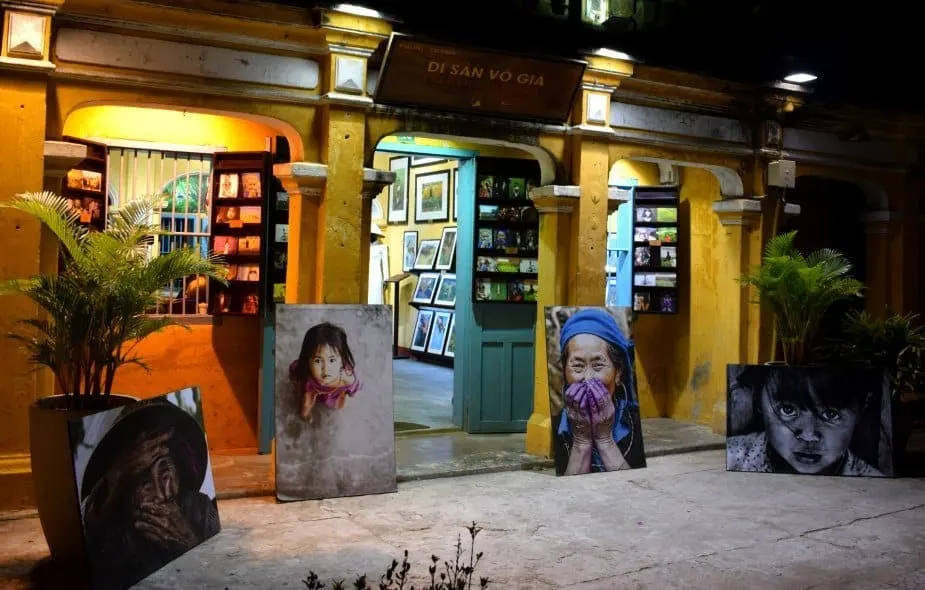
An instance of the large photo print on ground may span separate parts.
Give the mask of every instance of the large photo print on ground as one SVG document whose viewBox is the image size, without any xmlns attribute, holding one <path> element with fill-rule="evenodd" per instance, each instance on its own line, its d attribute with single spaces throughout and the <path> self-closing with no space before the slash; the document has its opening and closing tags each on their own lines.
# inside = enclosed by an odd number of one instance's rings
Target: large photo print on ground
<svg viewBox="0 0 925 590">
<path fill-rule="evenodd" d="M 392 375 L 392 328 L 390 307 L 377 305 L 283 305 L 277 307 L 275 360 L 276 492 L 280 500 L 318 499 L 396 491 Z"/>
<path fill-rule="evenodd" d="M 203 427 L 201 396 L 197 387 L 186 389 L 70 421 L 70 431 L 77 489 L 80 499 L 86 551 L 93 588 L 115 590 L 129 587 L 219 532 L 220 525 L 206 439 Z"/>
<path fill-rule="evenodd" d="M 888 381 L 875 371 L 863 369 L 804 367 L 781 365 L 730 365 L 728 369 L 727 450 L 727 469 L 731 471 L 856 476 L 892 476 L 892 425 Z"/>
<path fill-rule="evenodd" d="M 635 385 L 634 352 L 629 320 L 630 309 L 622 308 L 588 308 L 555 306 L 546 308 L 546 326 L 547 358 L 553 445 L 557 475 L 571 475 L 645 467 L 646 463 L 642 435 L 638 398 Z"/>
</svg>

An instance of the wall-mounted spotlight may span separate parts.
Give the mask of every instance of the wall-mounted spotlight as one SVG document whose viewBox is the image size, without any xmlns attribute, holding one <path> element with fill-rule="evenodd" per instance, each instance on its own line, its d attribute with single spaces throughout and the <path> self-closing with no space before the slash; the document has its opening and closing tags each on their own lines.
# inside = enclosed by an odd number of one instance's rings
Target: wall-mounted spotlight
<svg viewBox="0 0 925 590">
<path fill-rule="evenodd" d="M 797 72 L 787 75 L 784 79 L 785 82 L 797 84 L 803 84 L 815 81 L 818 77 L 813 74 L 802 72 Z"/>
</svg>

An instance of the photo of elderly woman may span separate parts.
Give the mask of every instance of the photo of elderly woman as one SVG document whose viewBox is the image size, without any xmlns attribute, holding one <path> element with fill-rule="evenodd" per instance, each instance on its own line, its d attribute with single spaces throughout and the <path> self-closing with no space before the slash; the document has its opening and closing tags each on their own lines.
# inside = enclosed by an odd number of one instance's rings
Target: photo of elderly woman
<svg viewBox="0 0 925 590">
<path fill-rule="evenodd" d="M 727 471 L 882 477 L 893 475 L 891 443 L 892 437 L 888 386 L 881 375 L 862 369 L 833 371 L 829 369 L 780 365 L 730 365 L 727 370 L 729 389 L 727 400 Z"/>
<path fill-rule="evenodd" d="M 557 475 L 571 475 L 646 467 L 638 400 L 635 387 L 633 342 L 629 334 L 629 310 L 621 308 L 587 308 L 554 306 L 546 308 L 546 333 L 554 452 Z"/>
</svg>

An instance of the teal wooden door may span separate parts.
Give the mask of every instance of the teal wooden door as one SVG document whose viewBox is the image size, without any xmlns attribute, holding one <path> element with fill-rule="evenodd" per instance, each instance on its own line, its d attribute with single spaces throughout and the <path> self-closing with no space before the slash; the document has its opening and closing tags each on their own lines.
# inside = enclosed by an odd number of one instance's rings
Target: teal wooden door
<svg viewBox="0 0 925 590">
<path fill-rule="evenodd" d="M 465 345 L 465 362 L 456 364 L 458 385 L 455 391 L 463 390 L 463 424 L 466 431 L 472 433 L 507 433 L 524 432 L 533 408 L 534 376 L 535 305 L 473 302 L 473 274 L 476 218 L 475 189 L 477 174 L 476 158 L 460 161 L 460 200 L 459 243 L 457 253 L 458 284 L 457 315 L 458 345 Z"/>
</svg>

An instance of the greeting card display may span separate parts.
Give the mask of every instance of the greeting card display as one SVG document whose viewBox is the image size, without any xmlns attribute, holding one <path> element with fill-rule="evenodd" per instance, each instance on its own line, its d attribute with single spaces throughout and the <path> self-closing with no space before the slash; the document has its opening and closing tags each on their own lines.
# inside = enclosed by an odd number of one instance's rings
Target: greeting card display
<svg viewBox="0 0 925 590">
<path fill-rule="evenodd" d="M 105 145 L 71 137 L 64 137 L 65 141 L 82 144 L 87 147 L 86 158 L 78 163 L 76 167 L 67 171 L 63 185 L 62 197 L 68 200 L 71 210 L 78 214 L 78 222 L 92 229 L 101 231 L 105 228 L 108 204 L 107 175 L 107 149 Z"/>
<path fill-rule="evenodd" d="M 474 281 L 474 301 L 482 302 L 532 303 L 536 301 L 536 289 L 538 274 L 537 258 L 538 254 L 539 230 L 538 214 L 527 193 L 539 182 L 539 166 L 533 161 L 481 157 L 476 160 L 477 172 L 475 214 L 475 253 L 473 261 Z"/>
<path fill-rule="evenodd" d="M 640 313 L 674 314 L 678 312 L 678 258 L 683 249 L 679 242 L 679 223 L 678 219 L 679 195 L 677 188 L 667 187 L 634 187 L 633 192 L 633 269 L 632 292 L 633 310 Z"/>
<path fill-rule="evenodd" d="M 215 155 L 212 187 L 214 200 L 211 242 L 211 251 L 221 255 L 228 266 L 228 286 L 212 280 L 210 310 L 213 315 L 257 315 L 267 296 L 265 273 L 276 266 L 272 253 L 265 248 L 265 244 L 274 242 L 279 233 L 277 229 L 272 236 L 267 219 L 269 213 L 278 213 L 267 190 L 273 179 L 271 173 L 271 154 L 267 152 L 251 152 L 243 153 L 221 152 Z"/>
</svg>

